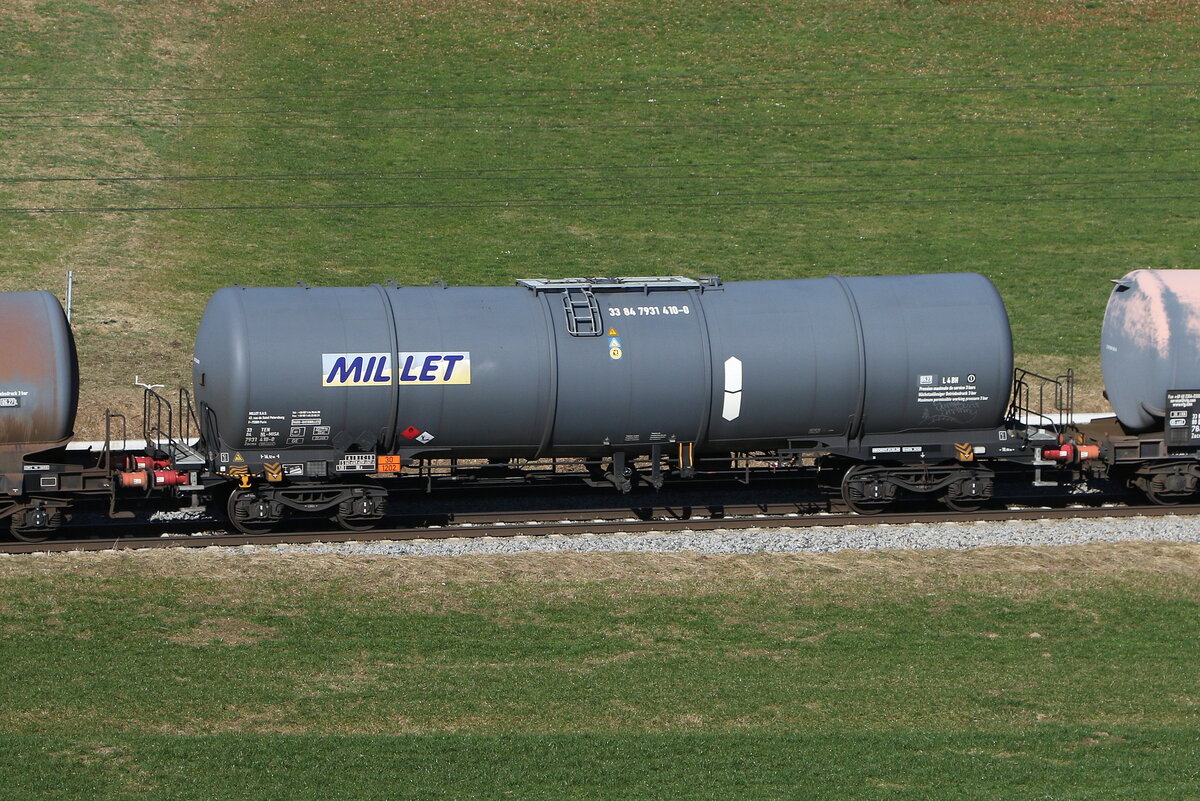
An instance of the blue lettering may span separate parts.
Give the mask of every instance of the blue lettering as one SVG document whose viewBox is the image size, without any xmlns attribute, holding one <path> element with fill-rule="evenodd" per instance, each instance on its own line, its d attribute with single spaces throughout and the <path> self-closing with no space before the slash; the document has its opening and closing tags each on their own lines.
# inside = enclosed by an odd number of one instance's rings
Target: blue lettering
<svg viewBox="0 0 1200 801">
<path fill-rule="evenodd" d="M 449 382 L 452 374 L 457 363 L 461 361 L 464 357 L 460 354 L 451 354 L 443 357 L 443 359 L 446 363 L 446 369 L 444 377 L 445 382 Z"/>
<path fill-rule="evenodd" d="M 428 382 L 436 380 L 436 362 L 440 361 L 441 357 L 437 355 L 430 355 L 425 358 L 424 364 L 419 377 L 419 381 Z"/>
<path fill-rule="evenodd" d="M 369 380 L 375 383 L 390 383 L 390 379 L 385 373 L 388 357 L 387 355 L 379 357 L 375 372 L 375 373 Z"/>
<path fill-rule="evenodd" d="M 356 383 L 360 381 L 363 368 L 363 357 L 356 357 L 348 364 L 345 356 L 336 359 L 326 379 L 326 384 L 335 384 L 351 382 Z"/>
<path fill-rule="evenodd" d="M 387 355 L 381 356 L 371 356 L 368 360 L 363 374 L 364 382 L 370 384 L 389 383 L 389 378 L 384 373 L 387 361 Z"/>
<path fill-rule="evenodd" d="M 411 372 L 414 360 L 413 356 L 409 355 L 406 358 L 399 380 L 403 382 L 412 382 L 418 380 L 417 376 L 413 375 Z"/>
</svg>

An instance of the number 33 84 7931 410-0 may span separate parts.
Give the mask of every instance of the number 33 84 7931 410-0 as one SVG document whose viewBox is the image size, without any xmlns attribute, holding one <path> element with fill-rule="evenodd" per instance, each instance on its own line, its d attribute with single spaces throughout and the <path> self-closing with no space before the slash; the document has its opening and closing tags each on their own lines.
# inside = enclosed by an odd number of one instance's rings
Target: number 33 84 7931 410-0
<svg viewBox="0 0 1200 801">
<path fill-rule="evenodd" d="M 608 307 L 607 312 L 610 317 L 658 316 L 663 315 L 690 315 L 690 308 L 686 305 L 654 305 L 652 306 L 640 306 Z"/>
</svg>

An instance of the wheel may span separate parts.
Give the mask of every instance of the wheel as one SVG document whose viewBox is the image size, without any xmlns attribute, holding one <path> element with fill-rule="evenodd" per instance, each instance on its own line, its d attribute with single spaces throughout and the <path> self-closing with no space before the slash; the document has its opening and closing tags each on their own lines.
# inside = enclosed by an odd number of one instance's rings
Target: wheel
<svg viewBox="0 0 1200 801">
<path fill-rule="evenodd" d="M 843 494 L 843 500 L 851 511 L 856 514 L 863 516 L 871 516 L 879 514 L 890 504 L 886 501 L 873 501 L 869 502 L 859 501 L 855 501 L 848 499 Z"/>
<path fill-rule="evenodd" d="M 1177 505 L 1195 496 L 1196 483 L 1194 478 L 1186 474 L 1178 472 L 1163 471 L 1146 475 L 1138 476 L 1132 484 L 1143 492 L 1148 500 L 1154 504 L 1164 506 Z"/>
<path fill-rule="evenodd" d="M 279 506 L 259 497 L 251 490 L 236 489 L 231 493 L 227 502 L 227 512 L 228 518 L 233 527 L 243 534 L 258 535 L 270 533 L 282 519 L 282 510 Z"/>
<path fill-rule="evenodd" d="M 1146 497 L 1151 503 L 1162 506 L 1170 506 L 1177 505 L 1188 499 L 1192 495 L 1189 493 L 1183 493 L 1163 491 L 1145 490 L 1144 493 Z"/>
<path fill-rule="evenodd" d="M 984 499 L 980 498 L 952 498 L 948 493 L 942 495 L 941 499 L 944 504 L 949 510 L 964 513 L 977 511 L 983 507 L 984 503 Z"/>
<path fill-rule="evenodd" d="M 348 518 L 339 513 L 332 516 L 331 520 L 341 529 L 347 531 L 358 532 L 369 531 L 380 521 L 373 519 Z"/>
<path fill-rule="evenodd" d="M 39 543 L 44 542 L 50 538 L 52 532 L 43 528 L 34 528 L 20 527 L 13 525 L 10 529 L 12 535 L 16 540 L 28 543 Z"/>
<path fill-rule="evenodd" d="M 965 478 L 954 482 L 947 486 L 940 499 L 948 509 L 958 512 L 974 512 L 982 508 L 992 494 L 992 482 L 990 478 Z"/>
<path fill-rule="evenodd" d="M 867 516 L 876 515 L 883 511 L 895 498 L 896 486 L 886 479 L 886 473 L 878 469 L 858 465 L 850 469 L 843 478 L 841 486 L 841 497 L 846 506 L 854 513 Z"/>
<path fill-rule="evenodd" d="M 384 507 L 384 501 L 369 497 L 359 497 L 340 503 L 331 519 L 341 530 L 352 531 L 368 531 L 375 527 L 383 517 Z"/>
<path fill-rule="evenodd" d="M 29 543 L 37 543 L 44 542 L 54 536 L 62 521 L 62 515 L 60 509 L 37 506 L 20 509 L 10 518 L 10 530 L 13 537 L 17 540 Z"/>
</svg>

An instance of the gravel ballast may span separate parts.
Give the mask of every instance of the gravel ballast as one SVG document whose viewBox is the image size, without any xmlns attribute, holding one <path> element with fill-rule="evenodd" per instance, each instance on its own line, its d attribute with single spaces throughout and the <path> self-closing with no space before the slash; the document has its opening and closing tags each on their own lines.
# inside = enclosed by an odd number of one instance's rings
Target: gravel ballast
<svg viewBox="0 0 1200 801">
<path fill-rule="evenodd" d="M 399 541 L 262 546 L 246 546 L 238 550 L 258 552 L 401 556 L 445 556 L 513 554 L 547 552 L 748 554 L 753 553 L 828 553 L 842 550 L 925 549 L 967 549 L 992 546 L 1062 546 L 1088 543 L 1133 541 L 1200 542 L 1200 523 L 1192 517 L 1169 517 L 886 525 L 861 525 L 832 527 L 751 529 L 591 535 Z"/>
</svg>

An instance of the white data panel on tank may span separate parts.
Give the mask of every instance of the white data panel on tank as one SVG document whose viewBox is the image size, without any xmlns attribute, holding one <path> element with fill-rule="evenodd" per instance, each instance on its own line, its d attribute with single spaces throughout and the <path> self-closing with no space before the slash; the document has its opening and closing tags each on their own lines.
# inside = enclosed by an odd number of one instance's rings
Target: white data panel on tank
<svg viewBox="0 0 1200 801">
<path fill-rule="evenodd" d="M 728 421 L 732 421 L 740 417 L 741 393 L 743 382 L 741 360 L 735 357 L 729 357 L 724 364 L 724 399 L 722 411 L 722 418 Z"/>
</svg>

